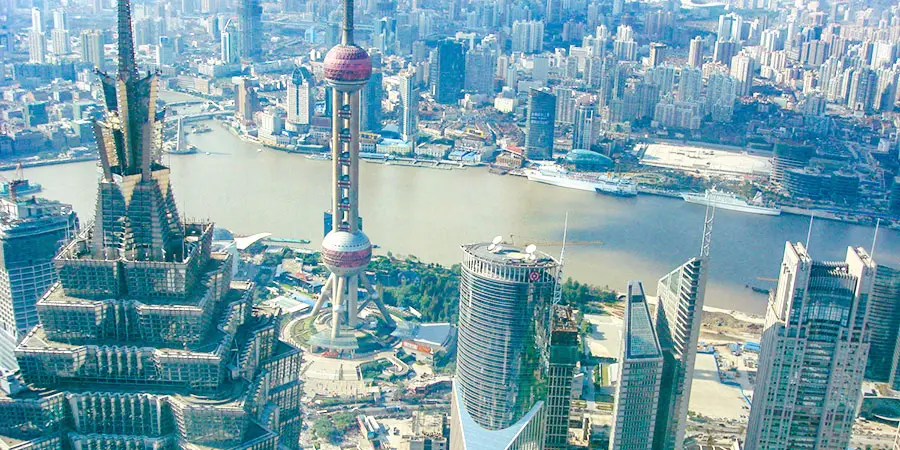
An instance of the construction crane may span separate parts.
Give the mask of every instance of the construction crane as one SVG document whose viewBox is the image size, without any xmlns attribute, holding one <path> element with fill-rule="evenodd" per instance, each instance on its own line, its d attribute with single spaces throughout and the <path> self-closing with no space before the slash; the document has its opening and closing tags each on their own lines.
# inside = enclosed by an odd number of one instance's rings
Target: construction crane
<svg viewBox="0 0 900 450">
<path fill-rule="evenodd" d="M 17 198 L 17 188 L 27 183 L 27 181 L 24 177 L 22 163 L 18 162 L 12 179 L 10 179 L 1 174 L 0 175 L 0 181 L 7 184 L 8 194 L 11 201 L 15 202 Z"/>
<path fill-rule="evenodd" d="M 518 239 L 522 245 L 533 244 L 539 246 L 561 246 L 564 244 L 567 246 L 589 246 L 594 245 L 598 246 L 603 244 L 603 242 L 599 240 L 589 240 L 575 241 L 571 240 L 559 241 L 547 241 L 538 239 L 534 239 L 522 236 L 519 236 Z M 510 233 L 510 244 L 516 245 L 516 235 Z"/>
</svg>

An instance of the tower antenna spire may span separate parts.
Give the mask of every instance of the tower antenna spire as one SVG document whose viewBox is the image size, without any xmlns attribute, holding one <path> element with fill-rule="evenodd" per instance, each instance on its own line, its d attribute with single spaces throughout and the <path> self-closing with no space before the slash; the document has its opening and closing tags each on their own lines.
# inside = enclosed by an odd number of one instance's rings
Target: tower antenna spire
<svg viewBox="0 0 900 450">
<path fill-rule="evenodd" d="M 876 224 L 872 243 L 870 252 L 870 257 L 873 261 L 874 259 L 877 240 L 880 224 L 880 218 L 876 218 Z"/>
<path fill-rule="evenodd" d="M 562 300 L 561 286 L 563 281 L 563 274 L 565 255 L 566 242 L 567 238 L 568 220 L 568 212 L 566 212 L 564 224 L 562 243 L 556 276 L 557 280 L 554 292 L 553 303 L 554 306 L 560 304 Z"/>
<path fill-rule="evenodd" d="M 131 79 L 136 75 L 137 71 L 135 58 L 133 32 L 130 0 L 118 0 L 117 5 L 117 29 L 118 35 L 117 39 L 118 59 L 118 77 L 125 79 Z"/>
<path fill-rule="evenodd" d="M 714 205 L 707 205 L 705 216 L 701 247 L 700 252 L 700 257 L 703 259 L 708 259 L 709 257 L 711 245 L 712 232 L 716 209 Z"/>
<path fill-rule="evenodd" d="M 354 8 L 352 0 L 343 0 L 344 13 L 343 17 L 342 34 L 342 45 L 353 45 L 353 22 Z"/>
<path fill-rule="evenodd" d="M 810 243 L 814 220 L 814 216 L 810 213 L 810 220 L 808 230 L 805 247 L 806 247 L 807 252 L 809 251 L 809 247 Z"/>
</svg>

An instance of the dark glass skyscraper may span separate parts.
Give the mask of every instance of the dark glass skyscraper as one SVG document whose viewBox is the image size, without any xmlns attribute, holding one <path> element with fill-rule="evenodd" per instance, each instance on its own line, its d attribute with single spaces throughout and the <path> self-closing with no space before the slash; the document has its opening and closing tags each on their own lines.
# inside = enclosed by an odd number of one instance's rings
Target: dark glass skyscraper
<svg viewBox="0 0 900 450">
<path fill-rule="evenodd" d="M 238 15 L 239 41 L 239 52 L 241 57 L 253 60 L 257 59 L 261 54 L 262 30 L 261 18 L 262 16 L 262 9 L 260 5 L 260 0 L 239 0 Z"/>
<path fill-rule="evenodd" d="M 250 283 L 233 282 L 231 254 L 212 252 L 213 223 L 182 221 L 176 208 L 168 169 L 157 160 L 163 118 L 156 112 L 157 75 L 139 75 L 135 65 L 129 0 L 118 0 L 118 73 L 100 75 L 108 119 L 95 123 L 101 169 L 95 222 L 77 235 L 53 259 L 60 280 L 35 305 L 41 324 L 29 330 L 15 350 L 21 373 L 3 373 L 0 397 L 0 434 L 5 442 L 14 442 L 21 448 L 62 449 L 117 449 L 236 448 L 259 450 L 299 446 L 300 417 L 299 350 L 279 340 L 280 311 L 253 306 Z"/>
<path fill-rule="evenodd" d="M 77 230 L 78 223 L 77 218 L 70 205 L 35 197 L 26 198 L 13 197 L 0 199 L 0 368 L 14 369 L 18 367 L 14 353 L 17 337 L 38 323 L 35 302 L 57 279 L 52 260 L 59 249 Z"/>
<path fill-rule="evenodd" d="M 465 67 L 465 52 L 463 44 L 450 39 L 446 39 L 439 42 L 433 53 L 431 72 L 431 92 L 435 102 L 443 104 L 454 104 L 461 98 L 464 87 Z"/>
<path fill-rule="evenodd" d="M 525 153 L 526 158 L 536 160 L 552 159 L 556 108 L 556 98 L 548 89 L 530 89 L 528 96 L 528 106 L 526 126 Z"/>
</svg>

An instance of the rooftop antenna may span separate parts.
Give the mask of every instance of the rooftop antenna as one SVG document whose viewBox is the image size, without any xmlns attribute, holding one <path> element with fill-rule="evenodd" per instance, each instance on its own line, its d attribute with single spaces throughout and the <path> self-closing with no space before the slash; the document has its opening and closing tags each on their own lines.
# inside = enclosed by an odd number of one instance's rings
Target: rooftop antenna
<svg viewBox="0 0 900 450">
<path fill-rule="evenodd" d="M 870 252 L 870 259 L 874 261 L 875 251 L 880 223 L 880 218 L 877 218 L 872 244 Z"/>
<path fill-rule="evenodd" d="M 807 237 L 806 240 L 806 245 L 805 245 L 807 252 L 809 251 L 809 247 L 810 243 L 812 228 L 813 230 L 814 217 L 811 213 L 810 215 L 810 219 Z"/>
<path fill-rule="evenodd" d="M 565 253 L 565 249 L 567 237 L 568 219 L 568 212 L 566 212 L 564 225 L 564 229 L 561 249 L 556 276 L 556 285 L 554 290 L 553 305 L 555 306 L 561 303 L 562 299 L 562 294 L 561 289 L 563 273 Z"/>
<path fill-rule="evenodd" d="M 716 207 L 708 204 L 706 209 L 702 240 L 700 252 L 700 257 L 704 260 L 709 258 L 711 243 L 712 231 L 715 215 Z"/>
</svg>

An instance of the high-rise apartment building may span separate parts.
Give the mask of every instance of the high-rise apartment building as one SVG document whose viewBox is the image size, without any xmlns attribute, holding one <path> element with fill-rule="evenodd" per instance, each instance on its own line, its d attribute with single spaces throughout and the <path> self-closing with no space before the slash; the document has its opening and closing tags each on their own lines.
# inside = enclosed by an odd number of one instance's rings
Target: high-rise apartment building
<svg viewBox="0 0 900 450">
<path fill-rule="evenodd" d="M 46 38 L 44 30 L 42 11 L 38 8 L 32 8 L 31 13 L 32 25 L 28 35 L 29 62 L 41 64 L 45 62 L 46 54 Z"/>
<path fill-rule="evenodd" d="M 703 60 L 703 40 L 698 36 L 690 41 L 688 61 L 688 66 L 695 68 L 700 68 L 702 64 Z"/>
<path fill-rule="evenodd" d="M 464 245 L 460 281 L 460 301 L 456 371 L 451 402 L 451 450 L 544 448 L 545 422 L 548 413 L 546 393 L 547 373 L 543 357 L 547 352 L 550 312 L 556 282 L 558 263 L 545 253 L 498 244 L 480 243 Z"/>
<path fill-rule="evenodd" d="M 867 312 L 876 271 L 876 265 L 862 248 L 849 248 L 844 262 L 814 262 L 802 244 L 788 242 L 786 246 L 776 291 L 770 298 L 759 358 L 759 368 L 753 396 L 745 450 L 843 450 L 849 446 L 869 348 L 867 333 Z"/>
<path fill-rule="evenodd" d="M 753 59 L 746 55 L 740 54 L 733 57 L 731 61 L 731 75 L 737 82 L 737 89 L 736 94 L 743 97 L 749 95 L 752 87 L 753 77 Z"/>
<path fill-rule="evenodd" d="M 450 39 L 446 39 L 439 42 L 432 55 L 430 80 L 432 96 L 437 103 L 446 104 L 455 104 L 462 96 L 462 91 L 464 87 L 465 69 L 465 50 L 463 44 Z"/>
<path fill-rule="evenodd" d="M 414 143 L 417 135 L 418 108 L 419 92 L 416 86 L 416 73 L 412 70 L 407 70 L 401 72 L 398 76 L 400 81 L 399 84 L 399 93 L 401 105 L 400 125 L 401 137 L 405 140 Z"/>
<path fill-rule="evenodd" d="M 370 55 L 373 68 L 372 73 L 367 83 L 360 92 L 360 129 L 363 131 L 380 131 L 382 127 L 382 100 L 384 96 L 383 79 L 383 75 L 381 67 L 381 53 L 374 53 Z"/>
<path fill-rule="evenodd" d="M 528 98 L 525 139 L 525 157 L 534 160 L 543 160 L 552 159 L 555 125 L 556 97 L 546 88 L 531 89 L 528 94 Z"/>
<path fill-rule="evenodd" d="M 543 21 L 532 20 L 528 21 L 516 21 L 512 24 L 511 37 L 511 48 L 513 52 L 530 53 L 538 53 L 543 51 L 544 31 L 544 25 Z"/>
<path fill-rule="evenodd" d="M 30 448 L 242 448 L 258 450 L 299 446 L 300 417 L 299 350 L 279 340 L 280 312 L 252 305 L 252 284 L 232 281 L 231 254 L 212 252 L 213 223 L 182 221 L 176 206 L 168 169 L 157 158 L 162 124 L 156 110 L 157 74 L 139 75 L 135 62 L 128 0 L 118 0 L 118 72 L 114 75 L 100 74 L 107 114 L 119 120 L 97 121 L 93 127 L 98 137 L 100 177 L 95 221 L 60 250 L 54 261 L 59 279 L 36 303 L 40 324 L 27 332 L 15 352 L 21 373 L 4 373 L 0 403 L 0 433 L 4 441 Z"/>
<path fill-rule="evenodd" d="M 240 57 L 252 60 L 256 60 L 261 56 L 262 34 L 262 8 L 260 5 L 260 0 L 239 0 L 238 17 L 239 45 L 238 45 Z"/>
<path fill-rule="evenodd" d="M 656 421 L 663 371 L 663 356 L 658 338 L 654 329 L 649 309 L 641 282 L 629 282 L 625 303 L 624 325 L 619 363 L 619 381 L 617 386 L 609 448 L 613 450 L 652 450 L 654 429 Z"/>
<path fill-rule="evenodd" d="M 92 64 L 97 69 L 103 70 L 105 65 L 104 42 L 102 33 L 97 30 L 83 30 L 80 36 L 81 58 L 83 62 Z"/>
<path fill-rule="evenodd" d="M 286 93 L 287 121 L 293 124 L 303 126 L 308 126 L 311 122 L 314 113 L 315 105 L 315 81 L 311 72 L 306 67 L 299 67 L 293 71 L 288 81 Z"/>
<path fill-rule="evenodd" d="M 78 223 L 77 218 L 70 205 L 35 197 L 25 197 L 11 194 L 9 198 L 0 198 L 0 265 L 0 368 L 18 369 L 14 352 L 18 336 L 39 323 L 34 303 L 58 279 L 52 261 L 58 249 L 77 232 Z M 14 192 L 16 180 L 11 183 Z"/>
<path fill-rule="evenodd" d="M 686 67 L 681 69 L 679 77 L 677 99 L 683 102 L 696 101 L 700 100 L 703 83 L 703 75 L 701 70 L 696 68 L 688 68 Z"/>
</svg>

